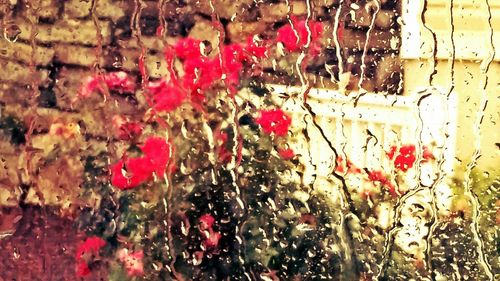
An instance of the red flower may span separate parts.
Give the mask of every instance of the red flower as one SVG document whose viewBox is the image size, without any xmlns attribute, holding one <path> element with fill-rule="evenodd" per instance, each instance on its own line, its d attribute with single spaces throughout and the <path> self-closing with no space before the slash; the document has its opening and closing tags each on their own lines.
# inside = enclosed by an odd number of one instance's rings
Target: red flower
<svg viewBox="0 0 500 281">
<path fill-rule="evenodd" d="M 278 151 L 279 155 L 285 160 L 287 160 L 291 159 L 295 157 L 295 153 L 294 153 L 293 149 L 290 148 L 284 149 L 279 148 Z"/>
<path fill-rule="evenodd" d="M 431 150 L 426 146 L 423 146 L 423 150 L 422 155 L 423 161 L 426 162 L 432 159 L 434 159 L 434 155 L 433 155 Z"/>
<path fill-rule="evenodd" d="M 322 22 L 311 21 L 307 21 L 308 25 L 306 26 L 306 20 L 297 21 L 294 19 L 292 19 L 293 27 L 289 24 L 282 27 L 278 29 L 278 33 L 277 40 L 283 43 L 285 47 L 289 52 L 293 52 L 298 51 L 305 47 L 309 40 L 311 46 L 315 46 L 322 33 L 323 27 Z"/>
<path fill-rule="evenodd" d="M 337 29 L 337 39 L 340 43 L 343 39 L 344 35 L 344 22 L 340 21 L 338 26 Z"/>
<path fill-rule="evenodd" d="M 399 150 L 399 154 L 394 160 L 394 164 L 396 168 L 404 172 L 405 172 L 410 168 L 412 168 L 414 163 L 415 163 L 416 158 L 415 153 L 415 145 L 403 145 Z"/>
<path fill-rule="evenodd" d="M 171 148 L 169 143 L 167 143 L 165 139 L 157 137 L 149 137 L 141 148 L 144 155 L 143 157 L 133 158 L 122 160 L 111 166 L 111 184 L 122 190 L 133 188 L 151 179 L 154 172 L 159 179 L 164 177 L 169 159 L 171 154 Z"/>
<path fill-rule="evenodd" d="M 178 58 L 183 60 L 202 56 L 200 45 L 202 42 L 199 40 L 194 39 L 190 37 L 186 37 L 179 40 L 174 46 L 175 53 Z"/>
<path fill-rule="evenodd" d="M 152 94 L 153 106 L 157 111 L 161 111 L 170 112 L 174 110 L 180 106 L 183 102 L 186 96 L 184 92 L 179 88 L 167 83 L 164 79 L 154 82 L 149 82 L 147 86 L 148 91 Z"/>
<path fill-rule="evenodd" d="M 215 133 L 215 139 L 219 144 L 217 148 L 217 153 L 219 161 L 225 163 L 230 162 L 232 157 L 232 153 L 226 148 L 228 140 L 228 135 L 226 132 L 220 131 Z"/>
<path fill-rule="evenodd" d="M 77 249 L 75 258 L 77 263 L 77 274 L 80 276 L 85 276 L 89 274 L 90 270 L 88 266 L 87 261 L 89 257 L 85 257 L 88 255 L 97 255 L 99 251 L 106 243 L 103 239 L 93 236 L 86 239 L 83 243 L 79 245 Z"/>
<path fill-rule="evenodd" d="M 361 169 L 356 167 L 349 159 L 345 160 L 345 162 L 342 156 L 337 156 L 336 161 L 336 165 L 337 165 L 335 170 L 340 173 L 346 173 L 357 174 L 361 173 Z"/>
<path fill-rule="evenodd" d="M 205 57 L 199 57 L 197 58 L 191 58 L 186 60 L 183 65 L 184 69 L 183 84 L 184 88 L 190 92 L 191 96 L 192 102 L 199 103 L 205 102 L 204 101 L 205 96 L 204 91 L 214 84 L 215 81 L 221 78 L 222 74 L 222 71 L 219 58 L 210 59 Z"/>
<path fill-rule="evenodd" d="M 99 79 L 95 77 L 87 77 L 85 82 L 83 84 L 79 91 L 79 96 L 83 97 L 87 97 L 89 96 L 99 87 L 100 79 Z"/>
<path fill-rule="evenodd" d="M 85 241 L 78 246 L 76 256 L 77 259 L 81 258 L 84 254 L 89 253 L 97 254 L 98 252 L 106 243 L 104 239 L 94 236 L 90 237 L 88 237 Z"/>
<path fill-rule="evenodd" d="M 242 46 L 238 44 L 231 44 L 223 47 L 221 52 L 223 61 L 223 67 L 222 71 L 225 75 L 225 81 L 228 86 L 231 93 L 235 94 L 240 81 L 240 73 L 243 67 L 243 63 L 246 59 L 246 57 Z"/>
<path fill-rule="evenodd" d="M 200 230 L 206 230 L 211 229 L 215 221 L 214 217 L 213 216 L 209 214 L 205 214 L 199 218 L 199 222 L 200 224 L 199 226 Z"/>
<path fill-rule="evenodd" d="M 348 159 L 347 158 L 346 165 L 348 169 L 347 171 L 348 173 L 357 174 L 361 173 L 361 169 L 357 167 Z"/>
<path fill-rule="evenodd" d="M 267 53 L 268 49 L 265 42 L 260 42 L 260 44 L 256 41 L 251 36 L 247 38 L 247 42 L 245 47 L 244 48 L 244 49 L 247 54 L 246 58 L 244 59 L 247 61 L 253 61 L 252 57 L 259 59 L 267 57 Z"/>
<path fill-rule="evenodd" d="M 141 135 L 142 131 L 142 127 L 139 123 L 135 122 L 126 122 L 126 123 L 119 127 L 119 138 L 123 140 L 129 140 L 135 137 L 137 137 Z"/>
<path fill-rule="evenodd" d="M 383 172 L 379 170 L 376 171 L 369 171 L 368 174 L 368 179 L 374 183 L 374 184 L 378 182 L 382 186 L 383 186 L 387 187 L 392 196 L 398 195 L 397 194 L 394 186 Z"/>
<path fill-rule="evenodd" d="M 260 125 L 265 133 L 269 134 L 273 134 L 273 133 L 277 136 L 282 136 L 286 135 L 291 124 L 291 118 L 280 109 L 272 109 L 268 110 L 260 110 L 260 116 L 256 119 L 256 123 Z"/>
<path fill-rule="evenodd" d="M 344 161 L 342 156 L 337 156 L 336 161 L 336 166 L 335 171 L 340 173 L 344 173 L 346 172 L 346 168 L 343 162 L 345 162 Z"/>
<path fill-rule="evenodd" d="M 111 166 L 111 181 L 112 185 L 122 190 L 125 190 L 133 188 L 147 181 L 151 178 L 152 174 L 149 158 L 141 157 L 139 158 L 131 158 L 126 160 L 125 162 L 122 160 Z"/>
<path fill-rule="evenodd" d="M 405 172 L 409 169 L 412 168 L 416 160 L 416 154 L 415 156 L 416 149 L 415 145 L 411 144 L 407 144 L 400 147 L 398 153 L 399 154 L 395 157 L 395 153 L 397 150 L 397 146 L 392 146 L 387 154 L 388 158 L 392 160 L 394 158 L 394 160 L 395 168 Z M 422 162 L 426 162 L 434 158 L 432 153 L 427 146 L 423 146 L 422 157 Z"/>
<path fill-rule="evenodd" d="M 219 232 L 213 231 L 210 229 L 207 236 L 205 240 L 202 241 L 203 245 L 206 250 L 215 248 L 218 246 L 221 235 Z"/>
<path fill-rule="evenodd" d="M 156 30 L 156 35 L 160 37 L 162 36 L 165 30 L 162 25 L 159 25 Z"/>
<path fill-rule="evenodd" d="M 223 46 L 223 47 L 221 51 L 222 57 L 224 61 L 224 70 L 227 72 L 239 72 L 242 68 L 243 67 L 242 62 L 246 60 L 246 58 L 243 47 L 239 44 L 230 44 Z"/>
<path fill-rule="evenodd" d="M 199 220 L 200 224 L 199 225 L 199 229 L 201 232 L 201 234 L 204 239 L 202 242 L 203 248 L 204 251 L 211 250 L 217 247 L 218 246 L 221 235 L 219 232 L 214 231 L 212 227 L 215 221 L 214 217 L 213 216 L 209 214 L 204 214 L 206 215 L 201 216 Z"/>
<path fill-rule="evenodd" d="M 171 148 L 169 143 L 165 139 L 158 137 L 149 137 L 145 142 L 141 149 L 144 154 L 146 159 L 148 159 L 151 171 L 155 173 L 158 178 L 163 178 L 171 155 Z"/>
<path fill-rule="evenodd" d="M 90 274 L 90 269 L 85 261 L 78 261 L 77 263 L 77 267 L 76 269 L 77 275 L 82 277 L 87 275 Z"/>
<path fill-rule="evenodd" d="M 394 157 L 395 153 L 397 149 L 397 147 L 395 146 L 391 146 L 389 152 L 386 152 L 386 154 L 391 161 Z"/>
<path fill-rule="evenodd" d="M 129 140 L 137 137 L 141 135 L 143 129 L 141 124 L 137 122 L 131 122 L 126 118 L 123 117 L 119 115 L 115 115 L 112 119 L 112 123 L 115 130 L 115 133 L 119 139 L 124 140 Z"/>
</svg>

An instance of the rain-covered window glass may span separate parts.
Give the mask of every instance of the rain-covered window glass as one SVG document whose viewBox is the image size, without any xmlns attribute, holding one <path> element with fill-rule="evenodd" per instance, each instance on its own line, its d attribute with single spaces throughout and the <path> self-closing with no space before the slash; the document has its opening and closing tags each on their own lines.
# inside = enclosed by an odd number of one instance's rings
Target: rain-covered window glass
<svg viewBox="0 0 500 281">
<path fill-rule="evenodd" d="M 494 0 L 68 0 L 0 0 L 0 259 L 0 280 L 500 280 L 500 138 L 499 91 L 500 79 L 500 1 Z"/>
</svg>

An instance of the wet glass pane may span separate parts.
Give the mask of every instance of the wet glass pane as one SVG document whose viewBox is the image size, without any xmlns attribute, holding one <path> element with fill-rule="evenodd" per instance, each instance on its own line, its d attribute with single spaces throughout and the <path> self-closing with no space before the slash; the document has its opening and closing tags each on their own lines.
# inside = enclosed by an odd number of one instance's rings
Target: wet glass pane
<svg viewBox="0 0 500 281">
<path fill-rule="evenodd" d="M 500 2 L 488 0 L 160 0 L 6 0 L 0 2 L 0 280 L 500 280 L 500 192 L 499 80 L 500 74 Z"/>
</svg>

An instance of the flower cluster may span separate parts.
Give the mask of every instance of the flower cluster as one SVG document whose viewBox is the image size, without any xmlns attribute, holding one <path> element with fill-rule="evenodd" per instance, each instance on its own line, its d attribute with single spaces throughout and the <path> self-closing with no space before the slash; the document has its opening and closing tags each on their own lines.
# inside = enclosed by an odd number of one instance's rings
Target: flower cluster
<svg viewBox="0 0 500 281">
<path fill-rule="evenodd" d="M 157 137 L 149 137 L 140 148 L 144 155 L 141 157 L 123 159 L 111 166 L 111 184 L 122 190 L 133 188 L 149 180 L 153 177 L 153 174 L 160 178 L 164 177 L 170 157 L 170 144 L 165 139 Z"/>
<path fill-rule="evenodd" d="M 376 187 L 385 187 L 392 196 L 398 196 L 400 193 L 390 175 L 382 170 L 364 169 L 358 168 L 348 159 L 344 160 L 342 156 L 338 156 L 336 160 L 336 166 L 335 171 L 340 174 L 345 175 L 363 175 L 366 180 L 370 182 Z M 394 171 L 405 173 L 414 166 L 416 159 L 416 147 L 412 144 L 405 144 L 398 148 L 397 146 L 391 146 L 390 150 L 386 154 L 394 167 Z M 422 157 L 422 162 L 427 162 L 434 158 L 432 153 L 427 146 L 423 146 Z M 367 197 L 371 195 L 371 190 L 362 189 L 360 192 L 362 195 Z"/>
<path fill-rule="evenodd" d="M 220 53 L 208 55 L 205 52 L 205 44 L 198 40 L 189 37 L 180 40 L 171 48 L 167 48 L 165 51 L 166 60 L 171 62 L 176 58 L 182 61 L 183 69 L 183 74 L 180 78 L 172 70 L 171 78 L 168 82 L 164 80 L 157 82 L 150 82 L 148 89 L 153 97 L 153 102 L 154 106 L 157 110 L 170 112 L 179 106 L 184 101 L 185 97 L 189 96 L 193 104 L 200 105 L 206 100 L 205 91 L 215 85 L 217 81 L 223 81 L 229 92 L 233 95 L 237 92 L 240 81 L 240 74 L 245 63 L 252 63 L 267 56 L 267 47 L 252 38 L 248 39 L 246 44 L 230 44 L 221 46 Z"/>
<path fill-rule="evenodd" d="M 162 129 L 170 130 L 168 122 L 157 117 L 172 113 L 185 104 L 189 104 L 196 110 L 205 112 L 211 93 L 219 93 L 221 88 L 225 88 L 230 98 L 234 98 L 241 86 L 242 74 L 247 73 L 255 75 L 263 70 L 257 64 L 260 60 L 267 58 L 271 44 L 281 42 L 288 52 L 306 51 L 308 55 L 317 55 L 321 47 L 320 42 L 323 27 L 322 23 L 313 21 L 299 21 L 293 17 L 291 24 L 281 27 L 275 39 L 263 40 L 256 36 L 249 36 L 245 43 L 222 44 L 214 51 L 204 42 L 189 37 L 178 40 L 175 44 L 166 46 L 164 53 L 169 76 L 155 80 L 148 80 L 143 57 L 139 58 L 139 69 L 143 79 L 143 99 L 137 98 L 138 102 L 147 101 L 147 118 L 141 120 L 157 120 Z M 143 139 L 143 131 L 149 131 L 150 127 L 146 123 L 121 115 L 114 115 L 111 122 L 114 137 L 121 141 L 130 141 L 140 149 L 139 156 L 132 157 L 127 153 L 109 167 L 111 185 L 121 190 L 130 190 L 155 179 L 161 179 L 172 173 L 176 163 L 171 161 L 173 148 L 170 142 L 163 138 L 152 136 L 146 137 L 140 146 L 136 144 Z M 259 111 L 255 121 L 261 128 L 263 132 L 280 143 L 274 147 L 282 159 L 288 160 L 295 157 L 294 150 L 283 145 L 293 119 L 279 108 L 267 108 Z M 79 97 L 85 98 L 96 92 L 105 94 L 109 92 L 120 94 L 135 94 L 135 80 L 124 71 L 118 71 L 95 75 L 86 79 L 79 91 Z M 199 218 L 198 230 L 201 237 L 201 250 L 194 254 L 202 257 L 207 253 L 212 254 L 218 251 L 222 235 L 214 226 L 215 220 L 212 215 L 206 214 Z M 144 276 L 143 261 L 144 251 L 131 252 L 123 248 L 116 252 L 116 257 L 124 266 L 129 276 Z M 80 276 L 89 274 L 87 254 L 97 255 L 100 248 L 105 245 L 105 241 L 95 236 L 86 240 L 77 252 L 78 270 Z M 220 163 L 227 163 L 234 159 L 233 151 L 228 148 L 231 142 L 230 136 L 217 123 L 218 129 L 214 130 L 215 151 Z M 242 158 L 242 147 L 238 147 L 237 164 Z M 240 135 L 233 135 L 235 142 L 244 143 Z M 53 131 L 64 133 L 59 127 Z M 252 71 L 244 72 L 245 68 Z M 148 118 L 153 115 L 156 119 Z"/>
<path fill-rule="evenodd" d="M 292 121 L 291 117 L 284 112 L 280 109 L 269 109 L 267 110 L 262 110 L 259 112 L 259 116 L 255 119 L 256 123 L 261 126 L 264 133 L 278 137 L 282 137 L 287 135 Z M 285 160 L 291 159 L 295 157 L 294 151 L 290 148 L 278 148 L 278 154 Z"/>
<path fill-rule="evenodd" d="M 289 128 L 291 124 L 291 118 L 285 113 L 280 109 L 272 109 L 268 110 L 260 110 L 260 116 L 256 118 L 256 122 L 260 125 L 265 133 L 269 134 L 273 134 L 277 136 L 285 136 L 288 132 Z"/>
<path fill-rule="evenodd" d="M 411 144 L 401 146 L 398 151 L 398 148 L 396 146 L 392 146 L 387 154 L 387 155 L 390 160 L 394 160 L 394 164 L 395 168 L 403 172 L 409 171 L 408 169 L 412 168 L 416 160 L 416 149 L 415 145 Z M 433 158 L 433 156 L 429 149 L 425 146 L 423 146 L 422 159 L 423 162 L 426 162 Z M 399 155 L 395 156 L 396 152 L 397 150 Z"/>
</svg>

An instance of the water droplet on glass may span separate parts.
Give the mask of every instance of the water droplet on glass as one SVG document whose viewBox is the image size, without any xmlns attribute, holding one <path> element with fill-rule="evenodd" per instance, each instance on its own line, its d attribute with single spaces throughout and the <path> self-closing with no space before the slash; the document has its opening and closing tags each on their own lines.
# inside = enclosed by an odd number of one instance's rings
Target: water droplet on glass
<svg viewBox="0 0 500 281">
<path fill-rule="evenodd" d="M 122 61 L 114 61 L 112 64 L 113 67 L 116 68 L 121 68 L 123 65 Z"/>
<path fill-rule="evenodd" d="M 3 32 L 3 37 L 10 42 L 16 42 L 21 32 L 21 30 L 19 26 L 14 24 L 10 24 L 6 26 L 5 25 Z"/>
</svg>

